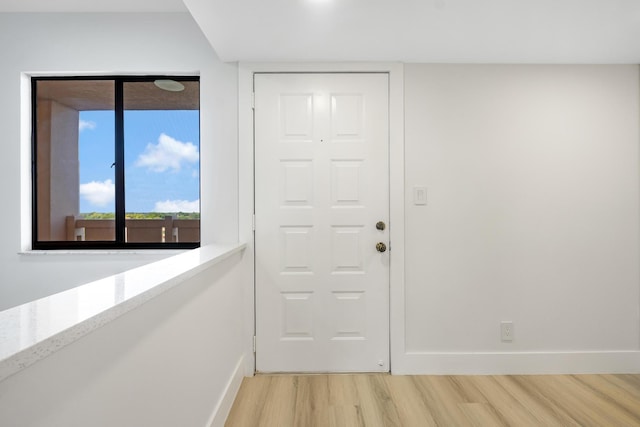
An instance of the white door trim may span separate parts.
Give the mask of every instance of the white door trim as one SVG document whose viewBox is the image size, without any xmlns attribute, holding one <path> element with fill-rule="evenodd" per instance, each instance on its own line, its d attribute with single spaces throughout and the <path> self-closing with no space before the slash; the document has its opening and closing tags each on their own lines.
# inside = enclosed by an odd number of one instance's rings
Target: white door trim
<svg viewBox="0 0 640 427">
<path fill-rule="evenodd" d="M 243 318 L 245 326 L 244 348 L 246 354 L 245 375 L 253 376 L 255 367 L 255 357 L 253 353 L 253 337 L 255 332 L 254 263 L 253 219 L 254 199 L 253 112 L 252 108 L 253 78 L 254 72 L 385 72 L 389 74 L 390 91 L 389 96 L 389 121 L 390 217 L 390 327 L 391 373 L 396 372 L 396 366 L 400 367 L 405 357 L 404 322 L 405 317 L 404 300 L 404 200 L 405 196 L 404 173 L 404 64 L 398 63 L 240 63 L 238 67 L 239 110 L 238 114 L 239 128 L 239 235 L 240 241 L 247 243 L 247 263 L 253 270 L 244 285 L 245 307 Z"/>
</svg>

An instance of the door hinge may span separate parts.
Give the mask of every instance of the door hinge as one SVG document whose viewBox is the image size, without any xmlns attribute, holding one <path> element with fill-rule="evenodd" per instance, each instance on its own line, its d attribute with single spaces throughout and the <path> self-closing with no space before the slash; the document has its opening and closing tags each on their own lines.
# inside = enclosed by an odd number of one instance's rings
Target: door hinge
<svg viewBox="0 0 640 427">
<path fill-rule="evenodd" d="M 252 230 L 255 231 L 256 229 L 256 217 L 254 213 L 252 216 Z"/>
<path fill-rule="evenodd" d="M 251 97 L 251 108 L 255 110 L 255 92 L 252 92 Z"/>
<path fill-rule="evenodd" d="M 253 339 L 253 352 L 255 355 L 256 351 L 256 337 L 254 334 Z"/>
</svg>

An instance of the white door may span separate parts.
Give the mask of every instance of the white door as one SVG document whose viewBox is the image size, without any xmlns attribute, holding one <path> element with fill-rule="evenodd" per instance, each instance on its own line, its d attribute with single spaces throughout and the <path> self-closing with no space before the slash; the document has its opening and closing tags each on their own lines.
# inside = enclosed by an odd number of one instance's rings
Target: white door
<svg viewBox="0 0 640 427">
<path fill-rule="evenodd" d="M 389 252 L 375 246 L 380 242 L 388 246 L 389 190 L 388 149 L 389 133 L 388 100 L 388 74 L 255 74 L 255 133 L 256 367 L 259 372 L 367 372 L 389 370 Z M 383 230 L 375 228 L 378 222 L 384 223 Z"/>
</svg>

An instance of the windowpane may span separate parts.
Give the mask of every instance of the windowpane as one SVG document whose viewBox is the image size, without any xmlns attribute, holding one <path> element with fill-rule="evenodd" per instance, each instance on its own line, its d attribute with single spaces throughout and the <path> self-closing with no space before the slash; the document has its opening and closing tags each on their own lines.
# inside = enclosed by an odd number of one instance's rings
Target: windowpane
<svg viewBox="0 0 640 427">
<path fill-rule="evenodd" d="M 33 247 L 47 249 L 70 248 L 198 248 L 200 240 L 199 149 L 199 80 L 188 77 L 115 76 L 111 77 L 33 77 L 34 185 Z"/>
<path fill-rule="evenodd" d="M 150 242 L 160 243 L 175 242 L 200 242 L 199 165 L 199 82 L 168 80 L 168 86 L 150 81 L 125 82 L 123 87 L 124 105 L 125 206 L 126 226 L 126 241 L 131 243 Z"/>
<path fill-rule="evenodd" d="M 115 237 L 114 215 L 115 211 L 115 177 L 113 165 L 115 152 L 114 111 L 114 82 L 106 80 L 38 80 L 36 84 L 36 171 L 37 241 L 113 241 Z"/>
</svg>

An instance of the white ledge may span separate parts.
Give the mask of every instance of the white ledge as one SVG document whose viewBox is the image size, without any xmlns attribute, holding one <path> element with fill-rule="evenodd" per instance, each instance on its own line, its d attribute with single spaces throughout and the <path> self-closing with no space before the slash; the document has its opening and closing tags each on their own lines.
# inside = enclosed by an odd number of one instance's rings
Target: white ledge
<svg viewBox="0 0 640 427">
<path fill-rule="evenodd" d="M 5 310 L 0 312 L 0 381 L 38 361 L 160 294 L 180 284 L 185 280 L 235 254 L 244 250 L 246 244 L 233 244 L 229 245 L 209 245 L 158 261 L 31 302 Z"/>
</svg>

